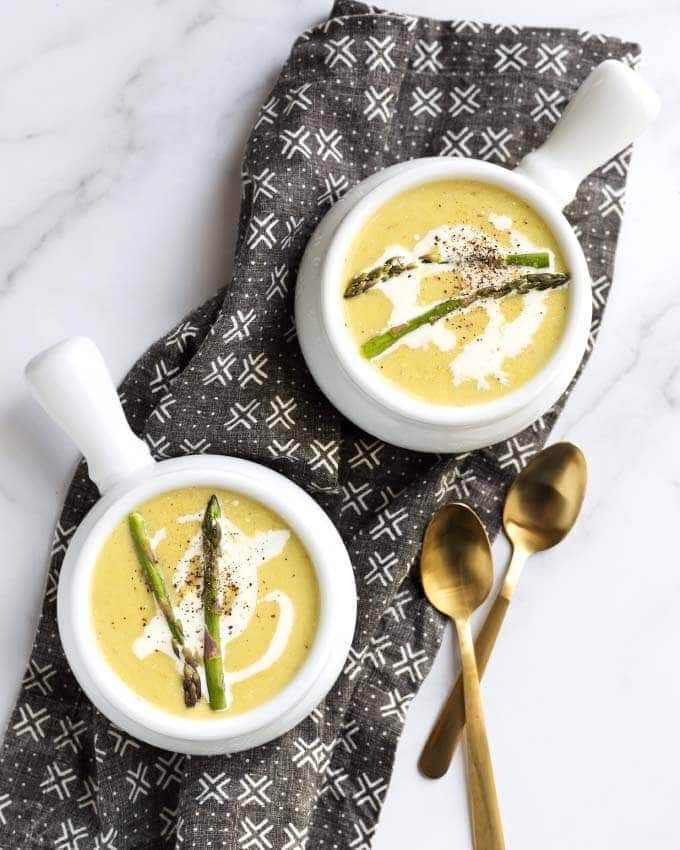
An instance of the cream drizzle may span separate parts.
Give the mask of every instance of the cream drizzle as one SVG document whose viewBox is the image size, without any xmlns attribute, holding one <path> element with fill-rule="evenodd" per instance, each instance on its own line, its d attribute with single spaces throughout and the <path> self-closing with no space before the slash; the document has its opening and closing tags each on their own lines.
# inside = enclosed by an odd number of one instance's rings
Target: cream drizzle
<svg viewBox="0 0 680 850">
<path fill-rule="evenodd" d="M 438 227 L 428 232 L 410 251 L 399 245 L 389 245 L 373 265 L 379 265 L 390 257 L 399 256 L 414 262 L 436 244 L 444 247 L 446 256 L 453 257 L 451 262 L 434 265 L 422 265 L 375 285 L 391 302 L 392 309 L 385 328 L 400 324 L 422 313 L 424 308 L 418 301 L 421 283 L 428 275 L 444 271 L 453 271 L 461 278 L 466 288 L 473 290 L 481 285 L 497 286 L 522 273 L 518 267 L 480 268 L 464 261 L 481 239 L 489 247 L 502 253 L 509 250 L 492 237 L 468 225 Z M 475 381 L 479 390 L 490 388 L 489 378 L 495 378 L 505 384 L 509 379 L 503 365 L 506 358 L 517 356 L 529 347 L 544 318 L 545 292 L 533 291 L 523 296 L 521 313 L 511 321 L 505 318 L 498 302 L 489 300 L 470 309 L 484 309 L 489 319 L 482 333 L 468 344 L 451 360 L 449 366 L 454 386 L 469 380 Z M 431 344 L 443 351 L 452 351 L 456 345 L 456 334 L 445 321 L 424 325 L 401 339 L 377 359 L 387 356 L 400 346 L 419 349 Z M 510 233 L 514 251 L 529 252 L 542 250 L 522 234 L 512 229 L 512 220 L 509 216 L 491 214 L 488 220 L 498 229 Z M 549 271 L 554 268 L 554 259 L 551 253 Z"/>
<path fill-rule="evenodd" d="M 246 630 L 260 602 L 275 602 L 279 610 L 274 634 L 264 654 L 255 662 L 240 670 L 225 672 L 225 687 L 228 709 L 234 700 L 230 685 L 248 678 L 271 667 L 284 652 L 290 638 L 295 619 L 294 604 L 283 591 L 275 590 L 258 599 L 258 567 L 282 552 L 290 536 L 288 530 L 275 530 L 248 537 L 224 515 L 220 520 L 222 531 L 222 553 L 219 560 L 219 569 L 236 587 L 235 596 L 229 612 L 220 617 L 220 628 L 223 656 L 228 661 L 227 645 Z M 176 608 L 184 629 L 187 645 L 201 656 L 203 651 L 203 634 L 202 581 L 199 577 L 186 584 L 192 570 L 192 559 L 202 556 L 202 535 L 200 529 L 191 538 L 184 554 L 175 567 L 173 584 L 182 589 L 179 602 Z M 156 613 L 133 643 L 133 653 L 142 660 L 156 649 L 173 658 L 180 673 L 183 665 L 173 653 L 169 630 L 161 612 L 157 608 Z M 176 518 L 177 523 L 200 522 L 204 514 L 201 512 Z M 163 527 L 155 533 L 151 542 L 154 549 L 167 534 Z M 203 668 L 199 667 L 204 696 L 207 692 Z M 223 591 L 220 587 L 220 603 L 223 603 Z"/>
</svg>

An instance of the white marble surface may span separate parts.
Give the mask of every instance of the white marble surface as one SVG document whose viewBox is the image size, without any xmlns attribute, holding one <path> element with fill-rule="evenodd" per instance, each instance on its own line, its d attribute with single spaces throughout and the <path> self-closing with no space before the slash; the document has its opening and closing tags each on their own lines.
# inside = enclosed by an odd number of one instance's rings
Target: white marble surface
<svg viewBox="0 0 680 850">
<path fill-rule="evenodd" d="M 182 0 L 79 0 L 4 4 L 0 46 L 0 319 L 3 355 L 0 359 L 0 526 L 4 547 L 0 601 L 0 644 L 5 648 L 0 689 L 0 714 L 7 717 L 29 650 L 41 600 L 50 532 L 75 460 L 75 451 L 29 399 L 21 375 L 24 362 L 37 350 L 70 333 L 88 333 L 98 341 L 118 378 L 150 341 L 227 279 L 237 208 L 238 157 L 254 114 L 299 31 L 320 20 L 330 5 L 324 0 Z M 680 178 L 677 129 L 680 113 L 676 34 L 680 31 L 680 11 L 675 0 L 573 0 L 568 4 L 489 0 L 482 10 L 474 0 L 391 0 L 402 11 L 513 22 L 568 25 L 639 40 L 644 46 L 643 70 L 663 96 L 663 115 L 635 150 L 614 288 L 598 347 L 555 432 L 582 445 L 590 461 L 590 488 L 582 520 L 570 540 L 528 568 L 484 689 L 492 744 L 509 848 L 563 850 L 599 848 L 672 850 L 680 845 L 678 756 L 680 617 L 680 588 L 675 531 L 680 509 L 680 302 L 677 242 Z M 445 779 L 431 784 L 414 769 L 419 746 L 451 679 L 454 651 L 449 639 L 412 708 L 375 844 L 376 850 L 426 846 L 429 850 L 470 847 L 461 760 Z M 500 566 L 508 551 L 500 542 L 495 551 Z"/>
</svg>

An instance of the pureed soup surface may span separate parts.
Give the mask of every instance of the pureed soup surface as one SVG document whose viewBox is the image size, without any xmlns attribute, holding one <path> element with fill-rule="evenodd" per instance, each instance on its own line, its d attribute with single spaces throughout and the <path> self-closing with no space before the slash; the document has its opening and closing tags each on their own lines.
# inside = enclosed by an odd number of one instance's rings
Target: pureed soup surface
<svg viewBox="0 0 680 850">
<path fill-rule="evenodd" d="M 126 518 L 116 527 L 102 549 L 93 572 L 91 591 L 92 617 L 99 644 L 113 670 L 137 694 L 166 711 L 189 718 L 221 717 L 251 709 L 272 697 L 290 681 L 303 662 L 315 636 L 319 611 L 319 591 L 313 565 L 300 540 L 281 518 L 261 504 L 238 493 L 201 487 L 191 487 L 162 493 L 137 508 L 145 518 L 148 534 L 158 557 L 176 614 L 180 617 L 188 644 L 202 657 L 203 638 L 202 575 L 203 568 L 201 522 L 210 494 L 217 494 L 222 508 L 222 556 L 220 560 L 221 628 L 228 710 L 212 711 L 208 704 L 202 663 L 200 669 L 203 687 L 202 699 L 193 709 L 184 706 L 181 676 L 182 666 L 173 655 L 168 626 L 157 606 L 139 566 Z"/>
<path fill-rule="evenodd" d="M 363 227 L 348 251 L 343 270 L 343 289 L 353 277 L 399 255 L 417 266 L 378 284 L 359 295 L 342 299 L 346 327 L 358 347 L 391 327 L 398 326 L 436 304 L 485 286 L 498 286 L 526 272 L 566 272 L 555 237 L 535 211 L 523 201 L 499 187 L 477 181 L 448 181 L 427 182 L 396 196 L 379 209 Z M 536 375 L 554 353 L 565 327 L 569 303 L 568 284 L 557 288 L 484 300 L 410 332 L 383 353 L 367 361 L 382 376 L 403 391 L 422 400 L 443 405 L 465 405 L 486 402 L 510 392 Z M 466 264 L 467 256 L 550 251 L 550 267 L 539 269 Z M 435 246 L 457 261 L 448 264 L 416 263 Z"/>
</svg>

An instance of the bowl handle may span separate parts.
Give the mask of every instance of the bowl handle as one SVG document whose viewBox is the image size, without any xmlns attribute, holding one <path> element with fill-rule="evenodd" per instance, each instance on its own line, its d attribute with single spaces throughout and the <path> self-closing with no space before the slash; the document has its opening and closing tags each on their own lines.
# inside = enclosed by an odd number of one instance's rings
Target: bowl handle
<svg viewBox="0 0 680 850">
<path fill-rule="evenodd" d="M 26 378 L 37 400 L 56 423 L 68 434 L 85 456 L 90 477 L 102 494 L 132 473 L 154 463 L 147 445 L 133 433 L 127 422 L 113 382 L 101 353 L 92 340 L 85 337 L 70 337 L 40 353 L 27 364 L 25 371 Z"/>
<path fill-rule="evenodd" d="M 658 113 L 660 106 L 660 98 L 638 73 L 618 60 L 605 60 L 591 72 L 568 104 L 548 139 L 541 147 L 525 156 L 515 169 L 548 191 L 562 209 L 574 198 L 579 184 L 590 173 L 628 145 L 648 126 Z"/>
</svg>

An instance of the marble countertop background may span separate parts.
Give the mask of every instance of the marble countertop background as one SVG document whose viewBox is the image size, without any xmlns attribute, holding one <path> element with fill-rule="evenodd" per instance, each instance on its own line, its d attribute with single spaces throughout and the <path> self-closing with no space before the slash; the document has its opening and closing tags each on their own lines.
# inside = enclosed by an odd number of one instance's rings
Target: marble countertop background
<svg viewBox="0 0 680 850">
<path fill-rule="evenodd" d="M 51 531 L 75 462 L 75 450 L 27 395 L 21 368 L 34 352 L 69 334 L 85 333 L 96 339 L 118 379 L 149 343 L 228 279 L 238 205 L 239 157 L 251 122 L 298 32 L 321 20 L 331 5 L 325 0 L 117 0 L 25 1 L 4 5 L 0 49 L 0 527 L 3 544 L 0 643 L 4 648 L 0 692 L 0 716 L 4 722 L 12 706 L 30 648 L 41 601 Z M 553 435 L 581 444 L 590 462 L 590 487 L 581 522 L 566 543 L 528 566 L 483 691 L 509 847 L 536 850 L 675 848 L 679 847 L 680 742 L 680 579 L 675 532 L 680 515 L 680 268 L 677 249 L 680 214 L 680 84 L 677 55 L 680 9 L 675 0 L 573 0 L 568 4 L 459 0 L 390 0 L 394 10 L 521 24 L 573 26 L 642 42 L 644 72 L 663 97 L 663 115 L 635 148 L 613 291 L 595 352 Z M 426 847 L 430 850 L 470 847 L 461 759 L 444 780 L 432 783 L 418 776 L 415 765 L 420 747 L 451 680 L 456 651 L 449 636 L 409 715 L 374 849 Z M 499 567 L 508 554 L 501 540 L 494 550 Z"/>
</svg>

